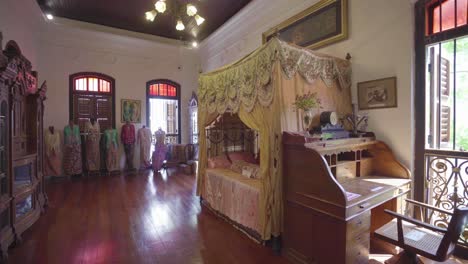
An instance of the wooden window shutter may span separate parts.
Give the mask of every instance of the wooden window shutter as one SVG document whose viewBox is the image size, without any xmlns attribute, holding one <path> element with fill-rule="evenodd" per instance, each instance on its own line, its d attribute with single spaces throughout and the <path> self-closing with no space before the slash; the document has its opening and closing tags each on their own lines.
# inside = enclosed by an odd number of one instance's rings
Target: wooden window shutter
<svg viewBox="0 0 468 264">
<path fill-rule="evenodd" d="M 96 112 L 95 116 L 100 126 L 101 131 L 103 131 L 112 128 L 112 100 L 111 96 L 101 96 L 98 98 L 96 98 Z"/>
<path fill-rule="evenodd" d="M 450 61 L 447 59 L 439 56 L 440 62 L 440 70 L 439 68 L 440 76 L 439 86 L 441 97 L 439 101 L 440 105 L 440 121 L 439 119 L 440 133 L 439 137 L 441 143 L 446 143 L 450 142 L 451 116 L 451 104 L 449 99 L 450 93 Z"/>
</svg>

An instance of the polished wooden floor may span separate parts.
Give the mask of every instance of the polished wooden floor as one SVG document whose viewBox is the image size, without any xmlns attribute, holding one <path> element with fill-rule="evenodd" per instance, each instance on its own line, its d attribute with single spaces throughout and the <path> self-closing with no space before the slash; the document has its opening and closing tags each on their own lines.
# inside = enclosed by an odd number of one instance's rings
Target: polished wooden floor
<svg viewBox="0 0 468 264">
<path fill-rule="evenodd" d="M 48 184 L 49 207 L 36 224 L 23 235 L 23 242 L 10 250 L 8 263 L 26 264 L 31 263 L 58 263 L 62 264 L 87 263 L 214 263 L 218 264 L 223 263 L 286 263 L 284 259 L 274 255 L 270 249 L 255 243 L 225 222 L 200 206 L 198 198 L 195 194 L 195 177 L 171 171 L 164 175 L 146 172 L 133 175 L 92 177 L 55 181 Z"/>
<path fill-rule="evenodd" d="M 287 262 L 281 257 L 275 256 L 271 250 L 254 242 L 224 221 L 218 218 L 199 204 L 199 200 L 195 193 L 195 177 L 172 170 L 167 173 L 154 175 L 150 171 L 131 175 L 101 176 L 56 180 L 48 183 L 49 207 L 37 222 L 24 234 L 22 243 L 10 249 L 8 263 L 26 264 L 31 263 L 37 264 L 114 263 L 158 263 L 179 264 L 202 263 L 226 264 L 237 263 L 245 264 L 254 263 L 282 264 Z M 383 263 L 390 255 L 378 255 L 371 255 L 371 264 Z M 453 258 L 444 263 L 451 264 L 468 263 L 466 261 Z M 436 263 L 424 259 L 424 263 L 429 264 Z"/>
</svg>

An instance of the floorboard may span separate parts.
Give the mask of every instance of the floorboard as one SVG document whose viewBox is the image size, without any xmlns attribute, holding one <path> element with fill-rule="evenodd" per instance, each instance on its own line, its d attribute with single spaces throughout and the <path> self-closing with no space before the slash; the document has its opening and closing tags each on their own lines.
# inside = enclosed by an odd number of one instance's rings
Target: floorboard
<svg viewBox="0 0 468 264">
<path fill-rule="evenodd" d="M 49 207 L 44 215 L 24 234 L 22 243 L 10 249 L 8 263 L 26 264 L 31 263 L 157 263 L 177 264 L 186 263 L 287 263 L 282 257 L 275 256 L 271 250 L 254 242 L 222 220 L 200 206 L 199 199 L 195 194 L 195 177 L 172 170 L 166 173 L 153 175 L 150 171 L 130 175 L 104 176 L 93 176 L 81 178 L 55 180 L 47 184 Z"/>
</svg>

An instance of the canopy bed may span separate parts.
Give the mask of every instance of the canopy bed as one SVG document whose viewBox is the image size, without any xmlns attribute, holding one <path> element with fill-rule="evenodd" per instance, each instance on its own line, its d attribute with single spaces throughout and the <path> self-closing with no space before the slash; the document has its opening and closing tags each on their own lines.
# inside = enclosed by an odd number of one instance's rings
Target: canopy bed
<svg viewBox="0 0 468 264">
<path fill-rule="evenodd" d="M 198 122 L 200 128 L 205 128 L 222 115 L 226 114 L 238 116 L 247 129 L 258 133 L 258 137 L 254 136 L 252 140 L 258 140 L 258 160 L 248 160 L 244 154 L 240 158 L 249 163 L 259 163 L 255 177 L 245 177 L 244 171 L 234 168 L 239 164 L 234 157 L 239 153 L 239 146 L 233 148 L 224 143 L 221 152 L 212 150 L 213 128 L 199 129 L 199 158 L 197 184 L 197 194 L 201 196 L 204 204 L 226 218 L 258 241 L 263 242 L 280 235 L 282 231 L 282 136 L 283 131 L 302 131 L 301 113 L 291 106 L 297 96 L 309 92 L 317 93 L 323 111 L 334 111 L 341 115 L 350 114 L 352 110 L 350 87 L 351 66 L 349 61 L 327 56 L 305 49 L 294 46 L 274 38 L 257 50 L 238 61 L 214 71 L 200 75 L 198 94 L 199 103 Z M 228 159 L 227 164 L 218 164 L 224 162 L 211 162 L 224 153 Z M 222 131 L 220 140 L 224 140 L 229 133 Z M 255 154 L 254 147 L 246 151 Z M 313 123 L 318 121 L 318 116 L 314 116 Z"/>
</svg>

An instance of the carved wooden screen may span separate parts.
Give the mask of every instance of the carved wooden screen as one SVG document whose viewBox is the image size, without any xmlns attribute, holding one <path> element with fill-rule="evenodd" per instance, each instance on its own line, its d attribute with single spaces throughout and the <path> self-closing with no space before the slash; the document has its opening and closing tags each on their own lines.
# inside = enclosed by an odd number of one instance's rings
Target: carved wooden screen
<svg viewBox="0 0 468 264">
<path fill-rule="evenodd" d="M 83 131 L 86 123 L 90 118 L 94 117 L 98 122 L 102 131 L 115 127 L 114 102 L 114 81 L 111 77 L 95 73 L 79 73 L 70 76 L 70 81 L 71 95 L 72 93 L 70 114 L 75 123 L 80 125 L 80 131 Z"/>
</svg>

